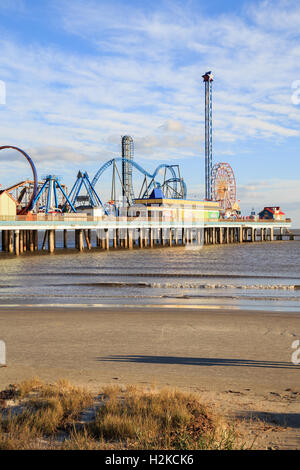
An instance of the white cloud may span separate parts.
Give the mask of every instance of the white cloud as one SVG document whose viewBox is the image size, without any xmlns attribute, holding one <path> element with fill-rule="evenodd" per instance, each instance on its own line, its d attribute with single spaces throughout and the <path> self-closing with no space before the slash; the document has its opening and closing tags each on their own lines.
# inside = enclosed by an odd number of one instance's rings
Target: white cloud
<svg viewBox="0 0 300 470">
<path fill-rule="evenodd" d="M 299 3 L 293 0 L 265 0 L 257 5 L 248 7 L 249 12 L 253 18 L 257 25 L 267 30 L 283 33 L 289 36 L 296 34 L 299 35 L 300 27 L 300 7 Z"/>
<path fill-rule="evenodd" d="M 7 84 L 7 105 L 0 108 L 0 137 L 3 144 L 15 144 L 30 151 L 40 169 L 65 166 L 68 173 L 73 164 L 75 174 L 78 168 L 87 163 L 96 170 L 104 161 L 120 154 L 120 135 L 129 134 L 134 138 L 137 157 L 156 160 L 184 159 L 203 156 L 204 114 L 204 88 L 201 77 L 206 70 L 213 70 L 215 77 L 213 85 L 213 112 L 214 148 L 220 148 L 219 155 L 233 155 L 245 141 L 258 138 L 271 143 L 299 137 L 300 108 L 291 104 L 291 82 L 300 78 L 300 52 L 298 41 L 291 35 L 299 32 L 299 7 L 296 1 L 264 2 L 256 8 L 248 8 L 244 16 L 227 15 L 207 17 L 190 9 L 188 5 L 181 7 L 172 2 L 164 4 L 152 12 L 146 13 L 130 4 L 82 1 L 56 1 L 58 27 L 60 34 L 77 35 L 85 46 L 79 51 L 67 51 L 63 45 L 45 46 L 1 39 L 0 78 Z"/>
<path fill-rule="evenodd" d="M 138 11 L 135 15 L 130 15 L 130 6 L 126 6 L 126 22 L 124 15 L 124 6 L 111 5 L 78 1 L 71 4 L 63 2 L 59 3 L 63 24 L 68 31 L 83 36 L 100 48 L 95 55 L 66 54 L 63 50 L 46 49 L 33 47 L 27 48 L 6 42 L 2 43 L 3 54 L 0 62 L 8 81 L 8 103 L 14 105 L 14 111 L 22 114 L 39 128 L 50 125 L 69 142 L 75 131 L 74 146 L 86 140 L 93 147 L 100 144 L 106 134 L 120 129 L 120 134 L 128 132 L 145 137 L 152 133 L 154 143 L 158 129 L 167 133 L 174 131 L 199 134 L 203 125 L 203 88 L 201 76 L 207 65 L 205 61 L 207 56 L 214 65 L 216 79 L 214 85 L 214 137 L 216 141 L 235 141 L 250 136 L 260 136 L 266 138 L 298 136 L 299 130 L 292 116 L 298 113 L 292 105 L 277 103 L 271 96 L 282 89 L 286 95 L 291 91 L 284 88 L 297 64 L 296 57 L 286 54 L 290 49 L 290 42 L 280 39 L 260 26 L 263 8 L 261 10 L 259 22 L 251 26 L 241 18 L 224 17 L 209 19 L 176 9 L 177 16 L 162 12 L 145 15 Z M 195 54 L 191 63 L 177 64 L 178 51 Z M 165 146 L 164 157 L 168 158 L 169 140 L 165 138 Z M 106 47 L 118 55 L 103 54 Z M 39 116 L 45 121 L 45 126 L 37 121 Z M 284 54 L 277 56 L 280 48 Z"/>
<path fill-rule="evenodd" d="M 170 119 L 169 118 L 161 127 L 160 125 L 160 129 L 167 132 L 176 133 L 180 133 L 184 132 L 185 129 L 183 124 L 181 122 Z"/>
</svg>

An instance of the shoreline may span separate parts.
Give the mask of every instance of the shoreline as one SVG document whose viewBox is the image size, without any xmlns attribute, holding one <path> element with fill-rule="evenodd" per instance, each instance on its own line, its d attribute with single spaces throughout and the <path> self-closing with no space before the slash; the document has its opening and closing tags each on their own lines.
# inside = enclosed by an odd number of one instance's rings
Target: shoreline
<svg viewBox="0 0 300 470">
<path fill-rule="evenodd" d="M 300 315 L 300 306 L 294 309 L 289 306 L 284 307 L 280 306 L 276 306 L 271 309 L 268 305 L 264 307 L 255 305 L 244 307 L 241 305 L 228 305 L 224 306 L 207 304 L 200 305 L 193 304 L 189 305 L 183 304 L 162 304 L 107 304 L 109 303 L 101 304 L 88 304 L 86 303 L 82 304 L 78 303 L 74 304 L 52 304 L 0 304 L 0 311 L 22 311 L 26 310 L 30 311 L 39 310 L 47 311 L 54 310 L 93 310 L 97 309 L 103 311 L 107 310 L 112 311 L 121 309 L 125 311 L 147 310 L 152 311 L 184 310 L 207 311 L 211 310 L 215 313 L 226 314 L 243 313 L 274 315 Z"/>
</svg>

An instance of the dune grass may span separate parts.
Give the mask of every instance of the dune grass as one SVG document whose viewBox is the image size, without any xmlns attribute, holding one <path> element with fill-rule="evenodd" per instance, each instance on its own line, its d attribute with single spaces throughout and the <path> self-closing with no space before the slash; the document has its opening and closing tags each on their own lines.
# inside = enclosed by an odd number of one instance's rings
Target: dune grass
<svg viewBox="0 0 300 470">
<path fill-rule="evenodd" d="M 55 449 L 171 449 L 236 449 L 236 435 L 232 427 L 201 402 L 199 395 L 171 389 L 148 390 L 133 386 L 123 388 L 116 386 L 104 386 L 96 398 L 86 389 L 72 386 L 66 380 L 61 380 L 54 384 L 45 384 L 37 379 L 21 383 L 13 388 L 13 399 L 7 407 L 0 410 L 0 450 L 9 449 L 38 449 L 42 448 Z M 82 419 L 82 413 L 89 408 L 93 410 L 90 419 Z"/>
<path fill-rule="evenodd" d="M 234 434 L 231 428 L 225 425 L 220 418 L 214 415 L 211 410 L 204 406 L 197 395 L 170 389 L 148 391 L 140 388 L 129 386 L 124 392 L 116 387 L 108 391 L 104 389 L 103 394 L 105 406 L 99 408 L 94 421 L 90 427 L 90 432 L 94 438 L 102 439 L 102 441 L 123 443 L 126 448 L 137 449 L 202 449 L 215 448 L 230 449 L 234 447 Z"/>
<path fill-rule="evenodd" d="M 44 384 L 36 378 L 29 381 L 23 382 L 15 388 L 15 393 L 16 407 L 12 406 L 7 413 L 2 413 L 2 418 L 0 428 L 0 449 L 7 448 L 30 448 L 40 442 L 42 438 L 48 438 L 50 444 L 52 440 L 53 436 L 59 432 L 66 431 L 72 426 L 77 416 L 87 407 L 92 405 L 94 399 L 92 394 L 84 389 L 70 385 L 67 381 L 61 380 L 52 385 Z"/>
</svg>

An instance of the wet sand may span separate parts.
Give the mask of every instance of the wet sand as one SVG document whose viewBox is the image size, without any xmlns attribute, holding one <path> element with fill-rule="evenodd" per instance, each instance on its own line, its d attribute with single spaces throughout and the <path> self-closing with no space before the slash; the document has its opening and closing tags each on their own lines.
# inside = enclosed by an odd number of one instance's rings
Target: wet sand
<svg viewBox="0 0 300 470">
<path fill-rule="evenodd" d="M 286 443 L 280 438 L 281 446 L 288 448 L 300 447 L 300 367 L 291 362 L 292 342 L 300 338 L 300 315 L 295 313 L 214 310 L 202 309 L 157 309 L 137 308 L 131 309 L 95 308 L 81 309 L 72 307 L 67 309 L 57 308 L 0 308 L 0 338 L 6 342 L 7 352 L 7 367 L 0 369 L 0 388 L 36 376 L 46 381 L 52 381 L 63 377 L 75 384 L 84 384 L 95 390 L 102 384 L 113 383 L 122 384 L 133 383 L 145 385 L 172 386 L 201 392 L 205 400 L 215 403 L 221 411 L 229 414 L 233 412 L 249 420 L 250 416 L 268 421 L 278 430 L 285 429 Z"/>
</svg>

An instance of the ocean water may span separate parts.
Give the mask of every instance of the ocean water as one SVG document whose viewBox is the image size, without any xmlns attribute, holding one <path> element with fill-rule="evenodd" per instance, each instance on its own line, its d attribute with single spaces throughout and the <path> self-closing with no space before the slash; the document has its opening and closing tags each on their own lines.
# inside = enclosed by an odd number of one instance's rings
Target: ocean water
<svg viewBox="0 0 300 470">
<path fill-rule="evenodd" d="M 58 251 L 53 255 L 27 255 L 19 257 L 0 256 L 0 306 L 29 306 L 34 305 L 77 306 L 146 306 L 216 308 L 236 308 L 265 309 L 300 312 L 300 241 L 282 241 L 284 242 L 239 244 L 218 246 L 205 246 L 200 249 L 188 249 L 184 247 L 104 251 L 94 250 L 82 253 Z"/>
</svg>

